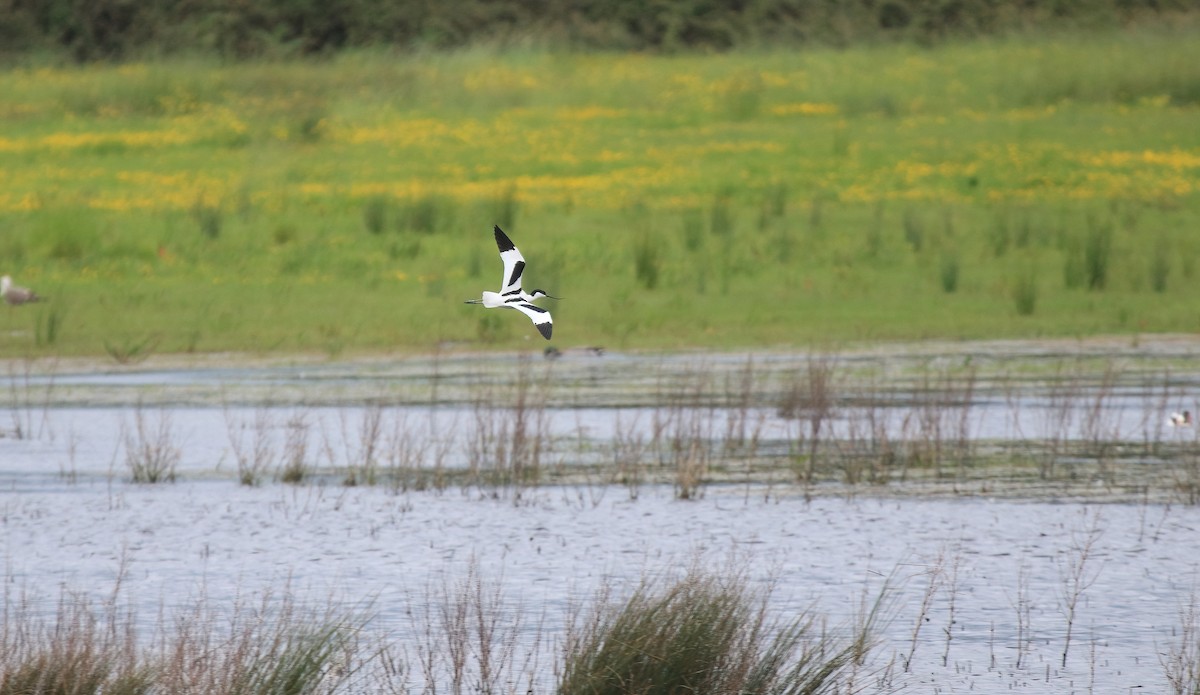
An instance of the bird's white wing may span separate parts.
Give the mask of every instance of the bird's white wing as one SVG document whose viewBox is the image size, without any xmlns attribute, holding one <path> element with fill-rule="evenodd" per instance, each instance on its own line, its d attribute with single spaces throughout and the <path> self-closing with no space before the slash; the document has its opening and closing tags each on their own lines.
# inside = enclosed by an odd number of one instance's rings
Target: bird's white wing
<svg viewBox="0 0 1200 695">
<path fill-rule="evenodd" d="M 494 229 L 495 238 L 503 264 L 504 271 L 500 294 L 506 298 L 520 295 L 521 289 L 521 278 L 525 265 L 522 255 L 505 233 L 496 225 Z"/>
<path fill-rule="evenodd" d="M 504 306 L 515 309 L 522 312 L 531 319 L 538 330 L 545 339 L 550 340 L 552 332 L 552 317 L 548 310 L 517 298 L 515 298 L 506 302 Z"/>
</svg>

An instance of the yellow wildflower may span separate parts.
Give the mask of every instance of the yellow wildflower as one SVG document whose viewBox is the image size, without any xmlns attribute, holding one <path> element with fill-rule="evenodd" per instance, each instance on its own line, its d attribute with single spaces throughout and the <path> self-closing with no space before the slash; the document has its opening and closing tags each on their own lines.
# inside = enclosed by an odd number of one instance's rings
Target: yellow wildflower
<svg viewBox="0 0 1200 695">
<path fill-rule="evenodd" d="M 784 116 L 791 115 L 805 115 L 809 116 L 826 115 L 834 115 L 838 113 L 838 109 L 836 104 L 826 103 L 819 103 L 801 102 L 796 103 L 777 105 L 770 109 L 771 113 Z"/>
</svg>

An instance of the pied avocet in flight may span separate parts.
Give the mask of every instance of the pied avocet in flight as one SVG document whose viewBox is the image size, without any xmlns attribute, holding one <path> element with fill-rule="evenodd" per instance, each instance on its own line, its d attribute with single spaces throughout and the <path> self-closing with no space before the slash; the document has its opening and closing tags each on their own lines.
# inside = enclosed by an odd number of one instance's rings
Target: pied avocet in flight
<svg viewBox="0 0 1200 695">
<path fill-rule="evenodd" d="M 543 297 L 558 299 L 539 289 L 535 289 L 530 293 L 523 292 L 521 285 L 521 277 L 526 264 L 520 252 L 499 226 L 494 225 L 494 234 L 503 264 L 503 278 L 500 292 L 483 291 L 481 299 L 465 300 L 469 304 L 481 304 L 487 308 L 511 308 L 520 311 L 530 318 L 543 337 L 549 341 L 552 333 L 552 319 L 549 311 L 532 303 L 536 299 Z"/>
</svg>

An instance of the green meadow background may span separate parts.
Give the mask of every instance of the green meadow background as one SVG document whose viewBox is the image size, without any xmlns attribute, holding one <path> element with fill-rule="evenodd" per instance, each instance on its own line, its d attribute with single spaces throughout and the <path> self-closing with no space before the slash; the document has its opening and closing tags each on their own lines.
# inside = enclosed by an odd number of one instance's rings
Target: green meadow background
<svg viewBox="0 0 1200 695">
<path fill-rule="evenodd" d="M 508 349 L 545 344 L 524 316 L 462 304 L 501 283 L 491 225 L 500 224 L 525 253 L 527 285 L 554 294 L 555 344 L 634 349 L 781 347 L 868 341 L 1196 332 L 1200 323 L 1200 13 L 1183 13 L 1168 21 L 913 40 L 735 46 L 727 50 L 604 50 L 511 43 L 400 51 L 370 46 L 320 54 L 236 58 L 207 54 L 76 62 L 33 53 L 7 63 L 0 82 L 0 267 L 50 299 L 42 304 L 0 309 L 0 356 L 103 355 L 127 362 L 153 353 L 216 352 L 347 354 L 429 350 L 441 345 Z"/>
</svg>

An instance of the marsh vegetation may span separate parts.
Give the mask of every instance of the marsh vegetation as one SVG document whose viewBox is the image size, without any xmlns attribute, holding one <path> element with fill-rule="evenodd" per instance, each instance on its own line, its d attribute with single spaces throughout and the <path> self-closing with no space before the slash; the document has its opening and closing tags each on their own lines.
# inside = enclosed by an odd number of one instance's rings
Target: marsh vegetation
<svg viewBox="0 0 1200 695">
<path fill-rule="evenodd" d="M 834 352 L 658 355 L 579 351 L 558 356 L 448 354 L 354 363 L 307 362 L 184 370 L 148 363 L 104 374 L 60 363 L 13 365 L 9 386 L 11 431 L 3 439 L 6 527 L 18 551 L 7 612 L 7 673 L 43 683 L 84 673 L 105 692 L 195 683 L 304 683 L 304 692 L 613 691 L 630 682 L 671 683 L 672 672 L 705 693 L 736 692 L 750 682 L 811 685 L 815 692 L 888 690 L 925 677 L 942 684 L 1123 682 L 1186 683 L 1195 658 L 1184 594 L 1198 478 L 1196 433 L 1166 424 L 1166 410 L 1193 408 L 1190 343 L 1162 339 L 1140 342 L 1016 343 Z M 87 581 L 57 598 L 24 583 L 41 576 Z M 688 663 L 673 663 L 651 647 L 694 645 L 667 651 Z M 93 589 L 110 583 L 114 565 L 121 580 L 111 594 Z"/>
<path fill-rule="evenodd" d="M 890 692 L 914 687 L 1099 692 L 1120 686 L 1194 694 L 1200 681 L 1193 539 L 1200 502 L 1200 441 L 1194 427 L 1170 427 L 1167 412 L 1200 409 L 1193 343 L 1161 332 L 1194 333 L 1200 143 L 1200 50 L 1194 10 L 1139 3 L 966 3 L 827 3 L 798 18 L 767 1 L 754 16 L 723 2 L 660 4 L 662 24 L 511 2 L 484 17 L 466 0 L 372 14 L 370 1 L 331 15 L 284 0 L 224 8 L 220 26 L 172 1 L 45 8 L 19 1 L 0 20 L 0 92 L 0 253 L 9 271 L 53 301 L 1 310 L 0 521 L 8 547 L 0 629 L 0 693 L 597 693 Z M 494 222 L 519 234 L 530 261 L 527 281 L 557 294 L 555 360 L 528 353 L 527 324 L 461 307 L 500 271 L 487 232 Z M 1018 337 L 1024 342 L 935 342 Z"/>
<path fill-rule="evenodd" d="M 1172 411 L 1197 410 L 1186 342 L 1151 346 L 1100 344 L 1095 355 L 1066 356 L 1055 343 L 997 344 L 905 352 L 750 353 L 671 355 L 578 352 L 551 360 L 520 354 L 490 358 L 452 353 L 395 361 L 174 372 L 38 373 L 33 363 L 10 367 L 8 437 L 42 442 L 41 458 L 69 458 L 72 472 L 144 483 L 169 482 L 194 471 L 205 477 L 229 464 L 241 484 L 254 486 L 277 482 L 380 486 L 398 491 L 451 490 L 518 499 L 528 490 L 548 485 L 619 486 L 633 500 L 644 486 L 671 485 L 679 499 L 696 499 L 711 487 L 739 486 L 752 495 L 931 495 L 1200 503 L 1200 443 L 1194 427 L 1175 427 L 1167 418 Z"/>
</svg>

